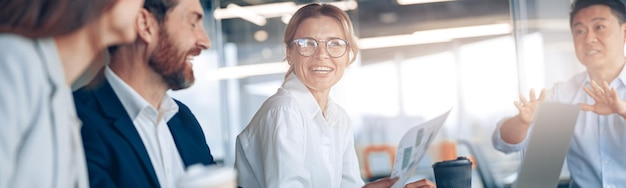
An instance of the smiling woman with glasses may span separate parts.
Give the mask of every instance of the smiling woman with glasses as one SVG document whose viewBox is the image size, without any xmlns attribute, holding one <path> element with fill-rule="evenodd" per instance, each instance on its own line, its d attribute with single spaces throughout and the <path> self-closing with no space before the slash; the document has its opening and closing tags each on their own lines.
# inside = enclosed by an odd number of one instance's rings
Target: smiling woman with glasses
<svg viewBox="0 0 626 188">
<path fill-rule="evenodd" d="M 360 176 L 359 164 L 354 146 L 354 137 L 349 117 L 343 108 L 336 104 L 329 96 L 332 87 L 341 79 L 346 68 L 354 62 L 358 51 L 351 21 L 343 11 L 332 5 L 315 3 L 304 6 L 296 12 L 287 25 L 284 39 L 289 70 L 286 74 L 282 87 L 262 105 L 248 125 L 237 137 L 235 166 L 238 172 L 238 186 L 249 188 L 262 187 L 325 187 L 332 188 L 347 187 L 351 188 L 364 186 L 364 183 Z M 368 187 L 389 187 L 397 180 L 385 179 L 366 185 Z M 435 187 L 428 179 L 408 184 L 408 187 Z"/>
</svg>

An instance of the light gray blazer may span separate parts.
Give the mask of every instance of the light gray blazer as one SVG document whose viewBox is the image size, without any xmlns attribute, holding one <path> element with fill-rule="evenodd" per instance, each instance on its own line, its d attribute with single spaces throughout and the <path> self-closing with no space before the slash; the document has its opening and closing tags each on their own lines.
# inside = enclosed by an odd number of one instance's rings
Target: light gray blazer
<svg viewBox="0 0 626 188">
<path fill-rule="evenodd" d="M 66 83 L 64 73 L 54 40 L 50 38 L 42 39 L 31 39 L 12 34 L 0 33 L 0 188 L 25 187 L 56 187 L 63 188 L 88 186 L 87 174 L 83 149 L 80 133 L 80 122 L 77 117 L 70 88 Z"/>
</svg>

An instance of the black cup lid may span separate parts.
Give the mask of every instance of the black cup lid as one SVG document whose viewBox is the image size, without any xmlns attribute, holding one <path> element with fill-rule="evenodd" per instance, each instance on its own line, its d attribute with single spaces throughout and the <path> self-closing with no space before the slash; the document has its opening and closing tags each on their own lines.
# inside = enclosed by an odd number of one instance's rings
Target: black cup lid
<svg viewBox="0 0 626 188">
<path fill-rule="evenodd" d="M 450 160 L 438 162 L 432 165 L 434 166 L 431 167 L 436 168 L 441 167 L 458 166 L 471 165 L 472 163 L 469 159 L 463 156 L 461 156 L 454 160 Z"/>
</svg>

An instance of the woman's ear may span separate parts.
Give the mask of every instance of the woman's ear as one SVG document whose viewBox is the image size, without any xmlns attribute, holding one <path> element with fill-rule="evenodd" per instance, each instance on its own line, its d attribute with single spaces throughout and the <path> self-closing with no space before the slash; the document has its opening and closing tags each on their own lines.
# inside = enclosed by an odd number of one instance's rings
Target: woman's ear
<svg viewBox="0 0 626 188">
<path fill-rule="evenodd" d="M 346 67 L 350 67 L 351 64 L 355 61 L 356 61 L 354 53 L 351 51 L 349 51 L 348 62 L 346 66 Z"/>
<path fill-rule="evenodd" d="M 136 21 L 136 25 L 138 37 L 142 40 L 147 43 L 151 43 L 156 32 L 154 24 L 156 21 L 153 15 L 149 12 L 146 9 L 142 8 L 138 16 Z"/>
<path fill-rule="evenodd" d="M 291 54 L 291 50 L 287 49 L 286 54 L 286 58 L 288 65 L 292 66 L 291 65 L 293 61 L 292 57 L 293 59 L 293 56 Z"/>
</svg>

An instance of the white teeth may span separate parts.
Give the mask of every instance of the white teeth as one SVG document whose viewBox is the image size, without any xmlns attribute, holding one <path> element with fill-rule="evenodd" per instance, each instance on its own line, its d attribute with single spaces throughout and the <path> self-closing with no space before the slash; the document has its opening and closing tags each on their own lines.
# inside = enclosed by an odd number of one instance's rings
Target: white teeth
<svg viewBox="0 0 626 188">
<path fill-rule="evenodd" d="M 329 67 L 319 66 L 317 67 L 312 67 L 308 70 L 314 71 L 318 74 L 327 74 L 333 70 L 333 69 Z"/>
<path fill-rule="evenodd" d="M 598 51 L 596 50 L 590 50 L 589 52 L 588 50 L 586 54 L 588 55 L 592 55 L 598 53 Z"/>
<path fill-rule="evenodd" d="M 330 71 L 333 69 L 329 67 L 313 67 L 311 68 L 310 69 L 310 70 L 317 71 Z"/>
</svg>

